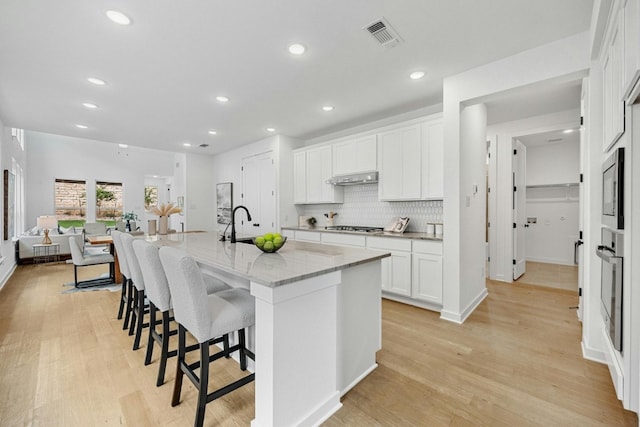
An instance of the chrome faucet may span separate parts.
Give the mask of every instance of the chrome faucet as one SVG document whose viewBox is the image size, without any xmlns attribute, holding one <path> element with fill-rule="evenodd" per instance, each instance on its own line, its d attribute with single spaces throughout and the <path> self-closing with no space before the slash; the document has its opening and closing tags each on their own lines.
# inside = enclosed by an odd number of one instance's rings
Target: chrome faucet
<svg viewBox="0 0 640 427">
<path fill-rule="evenodd" d="M 248 210 L 245 206 L 241 205 L 239 205 L 234 208 L 231 215 L 231 238 L 230 242 L 232 243 L 236 243 L 235 217 L 236 211 L 239 209 L 244 209 L 247 215 L 247 220 L 250 221 L 252 220 L 251 216 Z"/>
</svg>

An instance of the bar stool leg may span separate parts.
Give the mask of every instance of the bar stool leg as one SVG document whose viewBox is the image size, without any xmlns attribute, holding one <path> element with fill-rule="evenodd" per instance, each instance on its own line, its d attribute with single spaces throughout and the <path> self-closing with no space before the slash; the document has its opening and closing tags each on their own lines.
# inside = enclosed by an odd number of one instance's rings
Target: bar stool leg
<svg viewBox="0 0 640 427">
<path fill-rule="evenodd" d="M 117 319 L 122 319 L 125 306 L 126 298 L 127 298 L 126 285 L 126 281 L 123 277 L 122 286 L 120 300 L 118 312 Z"/>
<path fill-rule="evenodd" d="M 185 344 L 185 329 L 182 325 L 178 324 L 178 351 L 176 367 L 176 374 L 174 382 L 174 387 L 171 405 L 173 407 L 177 406 L 180 402 L 180 397 L 183 377 L 184 373 L 183 374 L 182 366 L 185 362 L 185 355 L 186 351 Z"/>
<path fill-rule="evenodd" d="M 138 299 L 139 293 L 135 290 L 133 284 L 132 286 L 133 297 L 131 315 L 131 319 L 129 327 L 128 335 L 133 335 L 135 331 L 135 326 L 139 319 L 137 318 L 139 301 Z"/>
<path fill-rule="evenodd" d="M 247 359 L 245 351 L 245 330 L 243 329 L 238 330 L 239 351 L 240 367 L 242 371 L 246 371 L 247 367 Z"/>
<path fill-rule="evenodd" d="M 144 365 L 149 365 L 151 362 L 154 344 L 154 339 L 153 337 L 155 330 L 157 322 L 156 317 L 156 308 L 154 304 L 149 300 L 149 329 L 147 345 L 145 360 Z"/>
<path fill-rule="evenodd" d="M 123 325 L 123 330 L 127 330 L 129 328 L 129 324 L 133 309 L 134 298 L 133 285 L 131 279 L 126 279 L 127 283 L 127 297 L 126 312 L 125 319 Z"/>
<path fill-rule="evenodd" d="M 208 395 L 209 362 L 209 342 L 200 343 L 200 376 L 198 386 L 198 404 L 195 422 L 195 427 L 200 427 L 203 425 Z"/>
<path fill-rule="evenodd" d="M 169 349 L 170 327 L 170 319 L 169 311 L 163 312 L 162 327 L 162 344 L 158 375 L 156 386 L 161 386 L 164 382 L 167 360 L 169 356 Z"/>
<path fill-rule="evenodd" d="M 144 290 L 137 290 L 137 307 L 136 305 L 137 312 L 136 320 L 135 337 L 133 346 L 133 350 L 139 349 L 140 341 L 144 324 L 144 319 L 145 301 Z"/>
</svg>

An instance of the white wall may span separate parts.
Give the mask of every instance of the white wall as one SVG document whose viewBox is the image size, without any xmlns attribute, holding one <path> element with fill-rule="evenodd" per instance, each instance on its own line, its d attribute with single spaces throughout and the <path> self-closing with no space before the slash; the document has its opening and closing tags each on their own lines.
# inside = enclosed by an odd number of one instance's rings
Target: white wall
<svg viewBox="0 0 640 427">
<path fill-rule="evenodd" d="M 5 128 L 0 117 L 0 176 L 3 176 L 4 170 L 12 171 L 12 165 L 13 159 L 24 169 L 26 169 L 26 155 L 18 143 L 11 137 L 11 128 L 7 127 Z M 10 276 L 15 268 L 15 251 L 12 236 L 4 236 L 4 227 L 0 224 L 0 243 L 0 288 L 2 288 L 7 280 Z M 0 216 L 4 221 L 4 197 L 0 197 Z M 20 235 L 20 230 L 16 227 L 15 233 Z M 2 193 L 4 196 L 4 189 Z"/>
<path fill-rule="evenodd" d="M 69 179 L 86 180 L 88 188 L 95 187 L 95 181 L 123 182 L 124 206 L 125 211 L 132 211 L 144 218 L 144 191 L 145 175 L 173 176 L 174 153 L 130 146 L 127 150 L 119 150 L 116 144 L 35 132 L 25 132 L 27 160 L 26 183 L 26 228 L 34 226 L 38 215 L 54 215 L 54 187 L 55 179 Z M 95 193 L 87 190 L 87 222 L 95 221 Z M 141 226 L 146 227 L 144 221 Z"/>
<path fill-rule="evenodd" d="M 475 209 L 465 209 L 466 199 L 474 184 L 481 183 L 465 173 L 463 168 L 477 156 L 484 158 L 485 152 L 468 146 L 463 137 L 461 113 L 465 105 L 473 105 L 497 94 L 538 84 L 575 80 L 585 75 L 589 67 L 589 34 L 585 32 L 535 48 L 445 79 L 443 89 L 445 151 L 444 156 L 445 181 L 444 226 L 444 258 L 443 275 L 444 285 L 443 318 L 455 321 L 463 321 L 483 298 L 482 292 L 474 296 L 473 291 L 481 288 L 480 281 L 485 282 L 475 269 L 478 259 L 484 261 L 485 249 L 484 235 L 475 235 L 474 228 L 484 229 L 484 215 L 468 215 Z M 498 176 L 499 182 L 510 181 L 510 176 Z M 491 226 L 504 227 L 505 223 Z M 467 236 L 474 236 L 472 241 Z"/>
<path fill-rule="evenodd" d="M 242 174 L 241 167 L 243 158 L 271 151 L 275 156 L 277 188 L 276 203 L 276 228 L 286 225 L 293 225 L 297 223 L 297 215 L 293 201 L 293 191 L 292 150 L 302 145 L 300 141 L 283 135 L 275 135 L 221 154 L 214 156 L 212 165 L 213 171 L 213 183 L 233 182 L 233 207 L 242 204 L 241 192 L 242 188 Z M 218 224 L 218 230 L 224 230 L 226 225 Z"/>
<path fill-rule="evenodd" d="M 564 142 L 527 147 L 527 166 L 526 176 L 527 186 L 536 185 L 558 184 L 567 183 L 578 183 L 580 171 L 580 147 L 578 142 Z M 578 122 L 577 116 L 574 116 L 573 121 Z"/>
<path fill-rule="evenodd" d="M 562 186 L 556 187 L 527 188 L 526 217 L 536 218 L 536 223 L 530 223 L 526 231 L 526 240 L 525 257 L 529 261 L 574 265 L 574 243 L 579 239 L 579 186 L 569 187 Z M 569 141 L 557 143 L 526 147 L 526 186 L 578 183 L 580 171 L 580 146 L 578 142 Z"/>
<path fill-rule="evenodd" d="M 213 176 L 213 169 L 211 166 L 212 156 L 189 154 L 186 157 L 186 190 L 185 205 L 189 208 L 186 210 L 188 217 L 188 227 L 185 223 L 185 230 L 197 230 L 214 231 L 216 228 L 216 203 L 215 188 Z M 180 230 L 179 224 L 175 224 L 175 229 Z M 175 193 L 174 199 L 181 194 Z"/>
</svg>

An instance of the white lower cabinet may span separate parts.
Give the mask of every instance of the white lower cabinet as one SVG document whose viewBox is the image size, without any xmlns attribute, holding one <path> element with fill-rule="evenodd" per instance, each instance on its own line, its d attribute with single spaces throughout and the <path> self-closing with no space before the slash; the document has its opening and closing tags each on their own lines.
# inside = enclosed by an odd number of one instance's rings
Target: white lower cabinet
<svg viewBox="0 0 640 427">
<path fill-rule="evenodd" d="M 412 239 L 396 237 L 390 237 L 368 236 L 330 232 L 295 230 L 283 230 L 282 234 L 299 241 L 318 242 L 325 244 L 354 247 L 365 247 L 369 249 L 390 252 L 391 256 L 381 259 L 381 280 L 383 296 L 392 299 L 432 310 L 440 310 L 443 299 L 443 246 L 442 241 Z"/>
<path fill-rule="evenodd" d="M 382 290 L 405 296 L 411 296 L 412 292 L 411 269 L 411 240 L 407 239 L 375 237 L 367 237 L 367 248 L 377 250 L 389 251 L 391 256 L 383 259 L 381 264 L 382 284 Z"/>
<path fill-rule="evenodd" d="M 319 243 L 321 239 L 321 233 L 312 231 L 295 231 L 295 240 L 298 241 L 314 242 Z"/>
<path fill-rule="evenodd" d="M 413 288 L 412 297 L 430 302 L 442 304 L 442 257 L 437 255 L 421 254 L 413 254 L 412 258 Z"/>
<path fill-rule="evenodd" d="M 421 300 L 442 305 L 443 282 L 442 275 L 442 243 L 433 241 L 414 241 L 412 260 L 412 297 Z"/>
<path fill-rule="evenodd" d="M 340 246 L 361 247 L 365 247 L 366 241 L 366 237 L 361 235 L 356 235 L 333 233 L 317 233 L 322 235 L 321 242 L 324 244 L 336 245 Z"/>
</svg>

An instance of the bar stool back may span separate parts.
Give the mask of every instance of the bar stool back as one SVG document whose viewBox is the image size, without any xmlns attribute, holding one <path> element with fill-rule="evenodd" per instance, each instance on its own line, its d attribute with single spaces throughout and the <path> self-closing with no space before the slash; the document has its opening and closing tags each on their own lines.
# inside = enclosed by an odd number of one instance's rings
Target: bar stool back
<svg viewBox="0 0 640 427">
<path fill-rule="evenodd" d="M 209 363 L 226 356 L 235 351 L 239 352 L 240 367 L 243 372 L 247 369 L 247 356 L 255 360 L 253 354 L 245 346 L 245 329 L 255 323 L 255 300 L 245 289 L 232 289 L 207 295 L 203 275 L 194 259 L 181 250 L 169 247 L 162 247 L 159 251 L 161 262 L 169 283 L 175 319 L 178 324 L 178 361 L 172 401 L 172 406 L 179 404 L 184 373 L 198 389 L 198 401 L 195 426 L 202 426 L 206 404 L 254 380 L 254 374 L 250 374 L 208 394 Z M 209 341 L 235 331 L 239 334 L 237 344 L 213 355 L 209 356 Z M 187 329 L 196 339 L 200 347 L 200 359 L 198 363 L 189 364 L 185 361 L 186 347 L 186 333 Z M 199 377 L 194 371 L 200 367 Z"/>
<path fill-rule="evenodd" d="M 121 238 L 122 232 L 116 230 L 112 230 L 111 235 L 114 245 L 122 278 L 122 286 L 121 295 L 118 313 L 118 319 L 122 319 L 123 311 L 126 307 L 126 313 L 123 325 L 123 330 L 129 329 L 129 322 L 133 305 L 133 286 L 131 282 L 131 277 L 128 266 L 124 249 L 122 245 Z"/>
<path fill-rule="evenodd" d="M 138 260 L 135 254 L 132 246 L 134 239 L 129 233 L 121 233 L 120 238 L 126 258 L 134 289 L 132 317 L 129 332 L 130 336 L 135 331 L 133 350 L 138 350 L 143 328 L 150 326 L 144 323 L 145 305 L 145 284 Z"/>
</svg>

